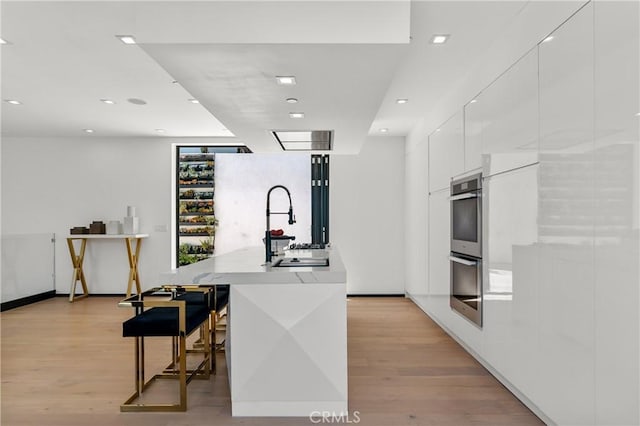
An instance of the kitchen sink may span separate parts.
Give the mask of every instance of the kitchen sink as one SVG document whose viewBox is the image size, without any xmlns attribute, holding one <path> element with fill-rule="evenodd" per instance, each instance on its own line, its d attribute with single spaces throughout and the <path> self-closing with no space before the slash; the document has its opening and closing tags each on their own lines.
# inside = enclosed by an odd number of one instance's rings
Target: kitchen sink
<svg viewBox="0 0 640 426">
<path fill-rule="evenodd" d="M 305 258 L 289 257 L 287 258 L 279 259 L 271 266 L 276 267 L 324 267 L 329 266 L 329 258 L 317 258 L 311 257 Z"/>
</svg>

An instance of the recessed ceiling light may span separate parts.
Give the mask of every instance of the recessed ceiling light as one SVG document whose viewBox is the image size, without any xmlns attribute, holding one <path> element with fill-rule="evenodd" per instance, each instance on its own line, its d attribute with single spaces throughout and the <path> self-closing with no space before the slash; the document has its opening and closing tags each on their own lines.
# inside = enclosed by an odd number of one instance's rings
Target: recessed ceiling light
<svg viewBox="0 0 640 426">
<path fill-rule="evenodd" d="M 298 102 L 298 99 L 296 98 L 287 98 L 286 101 L 288 103 L 294 104 Z"/>
<path fill-rule="evenodd" d="M 188 99 L 188 101 L 194 104 L 200 104 L 199 100 L 195 99 L 191 98 L 193 99 Z"/>
<path fill-rule="evenodd" d="M 159 128 L 154 130 L 157 132 L 160 133 L 165 133 L 165 129 L 161 129 Z"/>
<path fill-rule="evenodd" d="M 115 101 L 108 99 L 100 99 L 100 101 L 106 104 L 112 105 L 115 104 Z"/>
<path fill-rule="evenodd" d="M 139 105 L 146 105 L 147 103 L 145 100 L 137 98 L 130 98 L 126 100 L 132 104 Z"/>
<path fill-rule="evenodd" d="M 296 84 L 296 80 L 295 76 L 276 76 L 277 83 L 281 85 L 294 85 Z"/>
<path fill-rule="evenodd" d="M 544 43 L 552 41 L 554 38 L 555 37 L 551 35 L 549 36 L 544 39 L 543 39 L 542 43 Z"/>
<path fill-rule="evenodd" d="M 8 99 L 10 100 L 5 100 L 5 102 L 13 105 L 20 105 L 23 104 L 19 101 L 15 100 L 12 100 Z"/>
<path fill-rule="evenodd" d="M 304 116 L 305 116 L 303 112 L 290 112 L 289 115 L 290 118 L 304 118 Z"/>
<path fill-rule="evenodd" d="M 639 112 L 635 114 L 636 117 L 640 117 L 640 112 Z"/>
<path fill-rule="evenodd" d="M 117 38 L 121 40 L 124 44 L 132 45 L 136 44 L 136 41 L 134 37 L 130 35 L 116 35 Z"/>
<path fill-rule="evenodd" d="M 438 128 L 434 131 L 436 132 L 440 132 L 441 130 L 442 129 Z"/>
<path fill-rule="evenodd" d="M 2 38 L 0 38 L 0 44 L 9 44 L 8 41 L 7 41 Z"/>
<path fill-rule="evenodd" d="M 472 104 L 477 102 L 477 99 L 473 99 L 468 103 Z"/>
<path fill-rule="evenodd" d="M 442 44 L 446 42 L 448 40 L 449 36 L 448 34 L 435 34 L 437 35 L 433 35 L 430 41 L 430 43 L 435 44 Z"/>
<path fill-rule="evenodd" d="M 384 133 L 388 132 L 388 128 L 381 128 L 379 131 L 382 133 Z"/>
<path fill-rule="evenodd" d="M 92 129 L 83 129 L 84 132 L 89 133 L 93 133 L 96 131 Z"/>
<path fill-rule="evenodd" d="M 408 101 L 408 99 L 404 98 L 399 98 L 401 99 L 397 99 L 396 102 L 398 104 L 406 104 Z"/>
</svg>

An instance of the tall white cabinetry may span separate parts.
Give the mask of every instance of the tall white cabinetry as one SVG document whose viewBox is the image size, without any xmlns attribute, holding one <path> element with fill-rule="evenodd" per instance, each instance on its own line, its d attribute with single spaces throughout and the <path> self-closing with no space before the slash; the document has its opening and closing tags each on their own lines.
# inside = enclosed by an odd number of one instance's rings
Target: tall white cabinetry
<svg viewBox="0 0 640 426">
<path fill-rule="evenodd" d="M 464 160 L 463 115 L 461 110 L 446 122 L 429 136 L 429 191 L 433 192 L 447 188 L 449 188 L 451 177 L 464 173 Z"/>
<path fill-rule="evenodd" d="M 464 139 L 463 130 L 464 124 L 462 110 L 448 120 L 428 137 L 428 156 L 429 160 L 428 175 L 429 188 L 428 211 L 428 269 L 427 273 L 429 297 L 427 303 L 428 309 L 437 319 L 442 320 L 450 315 L 449 302 L 450 284 L 449 280 L 450 222 L 449 195 L 451 178 L 464 172 Z"/>
<path fill-rule="evenodd" d="M 450 273 L 449 269 L 450 225 L 449 190 L 452 176 L 462 173 L 464 166 L 463 113 L 459 112 L 442 125 L 428 137 L 428 156 L 429 160 L 428 175 L 429 188 L 428 205 L 428 269 L 427 273 L 428 285 L 428 309 L 438 320 L 449 314 L 449 279 Z"/>
<path fill-rule="evenodd" d="M 594 252 L 595 320 L 595 424 L 639 424 L 640 376 L 638 369 L 640 364 L 639 338 L 640 266 L 640 212 L 638 204 L 640 199 L 640 117 L 636 116 L 640 111 L 640 2 L 602 2 L 595 2 L 595 38 L 594 98 L 595 108 L 594 203 L 595 237 Z"/>
<path fill-rule="evenodd" d="M 465 165 L 466 171 L 482 166 L 483 177 L 536 163 L 538 151 L 538 64 L 537 49 L 533 49 L 510 68 L 464 107 L 465 123 L 464 129 Z"/>
<path fill-rule="evenodd" d="M 485 123 L 485 113 L 481 104 L 479 104 L 483 99 L 483 95 L 481 93 L 464 106 L 464 169 L 468 171 L 482 168 L 482 134 Z"/>
<path fill-rule="evenodd" d="M 429 138 L 428 297 L 427 311 L 482 359 L 509 387 L 520 392 L 545 420 L 559 424 L 640 424 L 640 147 L 640 3 L 593 0 L 582 7 L 550 35 L 463 107 L 463 139 L 456 138 L 458 114 Z M 447 303 L 449 280 L 448 254 L 450 225 L 448 186 L 450 177 L 481 168 L 483 172 L 484 259 L 484 323 L 481 331 L 451 312 Z"/>
<path fill-rule="evenodd" d="M 593 37 L 593 3 L 589 3 L 552 34 L 553 40 L 540 44 L 539 51 L 540 110 L 539 227 L 540 250 L 539 305 L 540 370 L 553 386 L 545 386 L 545 391 L 536 396 L 537 403 L 558 424 L 594 424 L 595 389 L 594 366 L 594 246 L 594 206 L 593 191 L 594 179 L 593 108 L 593 66 L 594 60 Z"/>
<path fill-rule="evenodd" d="M 449 189 L 444 189 L 431 193 L 429 197 L 428 238 L 429 267 L 428 270 L 429 310 L 439 318 L 443 317 L 449 313 L 450 276 L 449 262 L 448 257 L 450 253 L 450 224 Z"/>
<path fill-rule="evenodd" d="M 538 166 L 534 165 L 486 178 L 483 183 L 484 252 L 483 287 L 484 319 L 482 352 L 484 359 L 521 391 L 530 396 L 539 394 L 541 387 L 539 381 L 540 371 L 539 366 L 540 352 L 537 325 L 539 321 L 538 282 L 538 194 L 536 190 L 538 178 Z"/>
<path fill-rule="evenodd" d="M 406 184 L 405 193 L 406 206 L 405 211 L 405 225 L 408 232 L 405 232 L 405 256 L 407 260 L 406 276 L 405 281 L 406 285 L 405 290 L 418 303 L 422 306 L 426 303 L 427 287 L 427 241 L 428 225 L 427 221 L 428 213 L 427 207 L 429 198 L 424 194 L 428 193 L 427 177 L 428 167 L 428 140 L 426 136 L 419 143 L 407 150 L 405 157 L 405 180 Z"/>
<path fill-rule="evenodd" d="M 539 136 L 538 47 L 527 53 L 480 94 L 475 102 L 465 105 L 465 144 L 468 135 L 480 140 L 483 181 L 483 255 L 484 259 L 483 282 L 484 323 L 481 353 L 485 360 L 499 373 L 532 399 L 540 393 L 539 349 L 538 328 L 539 317 L 538 272 L 539 253 L 538 242 Z"/>
</svg>

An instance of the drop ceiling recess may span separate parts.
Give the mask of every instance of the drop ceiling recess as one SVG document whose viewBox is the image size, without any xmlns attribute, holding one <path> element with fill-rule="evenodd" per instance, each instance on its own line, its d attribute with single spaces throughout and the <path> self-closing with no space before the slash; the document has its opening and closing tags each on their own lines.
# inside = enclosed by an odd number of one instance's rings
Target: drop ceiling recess
<svg viewBox="0 0 640 426">
<path fill-rule="evenodd" d="M 323 130 L 297 131 L 283 130 L 272 130 L 272 134 L 284 151 L 325 151 L 332 150 L 333 130 Z"/>
</svg>

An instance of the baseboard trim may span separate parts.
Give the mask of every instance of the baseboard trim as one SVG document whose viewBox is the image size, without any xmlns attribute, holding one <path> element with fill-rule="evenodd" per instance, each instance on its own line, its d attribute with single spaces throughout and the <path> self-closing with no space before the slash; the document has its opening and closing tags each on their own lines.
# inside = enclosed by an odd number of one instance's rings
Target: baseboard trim
<svg viewBox="0 0 640 426">
<path fill-rule="evenodd" d="M 88 297 L 120 297 L 125 298 L 127 294 L 121 293 L 98 293 L 94 294 L 92 293 L 88 295 L 90 296 Z M 67 298 L 69 297 L 69 293 L 58 293 L 57 292 L 56 297 L 63 297 Z M 77 294 L 76 296 L 81 296 L 81 294 Z"/>
<path fill-rule="evenodd" d="M 49 291 L 30 296 L 25 297 L 11 301 L 0 303 L 0 313 L 5 311 L 34 303 L 52 298 L 56 296 L 55 290 L 51 290 Z"/>
</svg>

